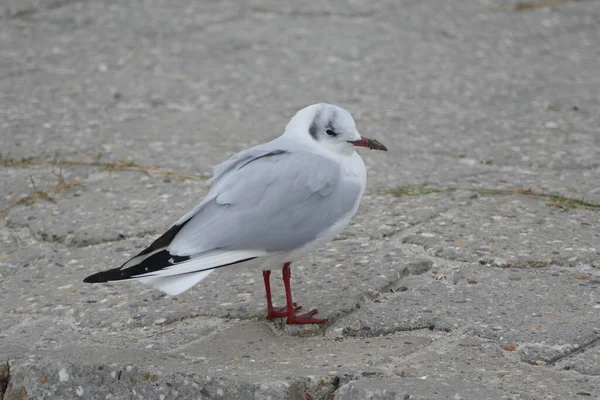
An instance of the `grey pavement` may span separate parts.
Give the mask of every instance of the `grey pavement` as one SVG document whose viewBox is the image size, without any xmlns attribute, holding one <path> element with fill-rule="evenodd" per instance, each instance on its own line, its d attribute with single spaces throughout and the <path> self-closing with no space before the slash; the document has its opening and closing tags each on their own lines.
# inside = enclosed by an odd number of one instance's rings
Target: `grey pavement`
<svg viewBox="0 0 600 400">
<path fill-rule="evenodd" d="M 600 0 L 528 0 L 276 1 L 114 0 L 2 0 L 0 12 L 0 399 L 353 399 L 600 399 Z M 323 249 L 292 266 L 296 302 L 331 319 L 325 326 L 290 326 L 266 318 L 261 274 L 242 270 L 216 273 L 181 296 L 169 297 L 138 283 L 86 285 L 80 281 L 92 272 L 116 266 L 139 251 L 205 195 L 212 167 L 241 149 L 278 137 L 294 111 L 322 100 L 345 107 L 354 115 L 360 132 L 387 144 L 388 153 L 362 151 L 368 170 L 368 189 L 352 224 Z M 279 271 L 273 271 L 275 303 L 285 301 Z"/>
</svg>

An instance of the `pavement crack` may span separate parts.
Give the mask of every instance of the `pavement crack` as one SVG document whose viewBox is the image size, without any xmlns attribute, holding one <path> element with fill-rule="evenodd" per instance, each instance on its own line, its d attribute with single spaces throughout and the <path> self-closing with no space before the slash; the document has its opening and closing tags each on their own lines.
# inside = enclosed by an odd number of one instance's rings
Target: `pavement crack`
<svg viewBox="0 0 600 400">
<path fill-rule="evenodd" d="M 23 9 L 12 13 L 9 8 L 6 14 L 7 17 L 11 19 L 23 19 L 34 15 L 40 12 L 47 11 L 60 8 L 71 5 L 77 3 L 84 1 L 82 0 L 59 0 L 57 1 L 51 2 L 41 7 L 32 7 Z"/>
<path fill-rule="evenodd" d="M 600 343 L 600 335 L 582 344 L 577 348 L 562 354 L 557 355 L 546 362 L 550 365 L 554 365 L 558 362 L 564 359 L 580 353 L 584 351 L 588 348 L 592 347 L 598 343 Z"/>
<path fill-rule="evenodd" d="M 173 34 L 166 34 L 161 36 L 162 40 L 174 37 L 189 36 L 190 34 L 202 32 L 214 26 L 219 26 L 225 24 L 232 23 L 243 19 L 245 15 L 244 7 L 240 7 L 237 12 L 231 15 L 225 17 L 218 20 L 211 21 L 207 23 L 200 25 L 193 25 L 186 28 L 180 32 L 177 32 Z"/>
<path fill-rule="evenodd" d="M 206 181 L 207 179 L 203 177 L 177 172 L 171 171 L 159 166 L 138 164 L 131 161 L 121 160 L 109 161 L 105 162 L 100 160 L 101 154 L 96 156 L 88 152 L 84 152 L 84 154 L 90 157 L 94 157 L 94 161 L 80 161 L 55 158 L 51 160 L 47 160 L 40 157 L 31 157 L 20 159 L 15 159 L 10 157 L 6 157 L 0 154 L 0 166 L 16 168 L 18 167 L 25 168 L 38 165 L 42 166 L 67 167 L 98 167 L 110 171 L 127 171 L 140 172 L 150 176 L 153 174 L 166 178 L 170 178 L 183 181 L 183 180 Z M 59 174 L 59 184 L 67 183 L 62 180 Z"/>
<path fill-rule="evenodd" d="M 0 76 L 0 81 L 1 81 L 5 79 L 13 79 L 26 75 L 37 73 L 42 71 L 42 69 L 37 67 L 32 67 L 34 68 L 23 68 L 16 71 L 10 71 Z"/>
<path fill-rule="evenodd" d="M 125 240 L 137 238 L 143 238 L 149 236 L 154 236 L 158 234 L 156 230 L 151 229 L 138 232 L 132 235 L 127 235 L 119 233 L 116 237 L 101 238 L 97 239 L 85 240 L 72 240 L 70 236 L 71 235 L 61 236 L 59 240 L 50 241 L 42 239 L 50 243 L 57 242 L 63 244 L 68 247 L 84 248 L 104 244 L 120 242 Z"/>
<path fill-rule="evenodd" d="M 360 331 L 355 331 L 351 328 L 345 327 L 342 332 L 345 338 L 357 338 L 387 336 L 392 335 L 396 333 L 403 332 L 426 331 L 434 331 L 436 328 L 435 323 L 426 323 L 408 327 L 402 327 L 387 329 L 378 329 L 374 332 L 370 332 L 370 330 L 364 330 L 362 326 Z M 449 328 L 442 328 L 437 331 L 444 332 L 451 332 Z"/>
<path fill-rule="evenodd" d="M 0 400 L 3 400 L 9 384 L 11 375 L 10 374 L 10 360 L 7 360 L 5 364 L 0 367 Z"/>
<path fill-rule="evenodd" d="M 8 220 L 5 226 L 10 229 L 15 229 L 24 228 L 28 230 L 31 237 L 38 241 L 53 244 L 61 244 L 70 248 L 84 248 L 104 244 L 120 242 L 126 240 L 136 238 L 143 238 L 152 235 L 156 235 L 157 231 L 153 229 L 144 230 L 130 235 L 126 235 L 121 233 L 117 233 L 113 236 L 109 237 L 91 238 L 80 238 L 76 235 L 72 234 L 60 234 L 44 231 L 37 231 L 28 224 Z"/>
<path fill-rule="evenodd" d="M 0 215 L 7 215 L 12 208 L 16 206 L 29 206 L 35 203 L 42 201 L 53 203 L 57 203 L 52 195 L 58 194 L 82 185 L 80 182 L 67 182 L 59 169 L 59 172 L 55 174 L 57 178 L 57 182 L 55 186 L 49 190 L 44 191 L 37 188 L 36 184 L 33 178 L 30 175 L 30 181 L 33 191 L 27 195 L 12 202 L 5 208 L 0 210 Z"/>
<path fill-rule="evenodd" d="M 336 376 L 334 377 L 333 377 L 331 381 L 332 385 L 332 390 L 327 394 L 328 395 L 324 398 L 328 400 L 334 397 L 335 396 L 335 392 L 340 388 L 341 384 L 342 381 L 340 377 Z"/>
<path fill-rule="evenodd" d="M 579 1 L 580 0 L 538 0 L 536 1 L 520 1 L 509 7 L 496 8 L 492 11 L 507 12 L 519 12 L 530 11 L 541 8 L 545 8 L 553 6 L 557 6 L 561 4 Z"/>
<path fill-rule="evenodd" d="M 450 193 L 460 191 L 473 192 L 475 196 L 514 195 L 521 195 L 543 199 L 549 207 L 554 207 L 567 210 L 572 209 L 584 209 L 600 211 L 600 204 L 589 202 L 585 200 L 565 196 L 558 194 L 534 191 L 530 188 L 487 188 L 465 187 L 456 187 L 450 186 L 443 188 L 432 186 L 427 182 L 420 184 L 401 186 L 394 189 L 388 189 L 382 193 L 392 195 L 399 197 L 411 196 L 411 197 L 427 195 L 433 193 Z"/>
<path fill-rule="evenodd" d="M 333 399 L 334 394 L 340 386 L 341 378 L 337 376 L 323 376 L 318 379 L 302 378 L 298 378 L 288 381 L 290 384 L 285 397 L 287 399 L 318 400 L 328 400 Z"/>
<path fill-rule="evenodd" d="M 358 11 L 347 13 L 336 13 L 328 10 L 314 11 L 308 11 L 292 10 L 287 12 L 263 7 L 256 6 L 251 8 L 249 11 L 258 14 L 268 14 L 282 16 L 297 17 L 308 18 L 329 17 L 348 18 L 348 19 L 372 17 L 376 14 L 375 10 Z"/>
</svg>

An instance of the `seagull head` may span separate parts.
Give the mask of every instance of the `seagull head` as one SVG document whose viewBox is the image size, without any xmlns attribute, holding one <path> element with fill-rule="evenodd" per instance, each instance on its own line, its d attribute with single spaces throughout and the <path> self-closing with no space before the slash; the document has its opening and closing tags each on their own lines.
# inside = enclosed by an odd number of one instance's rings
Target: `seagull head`
<svg viewBox="0 0 600 400">
<path fill-rule="evenodd" d="M 354 152 L 355 147 L 366 147 L 371 149 L 387 151 L 386 147 L 376 140 L 365 137 L 359 134 L 356 128 L 355 121 L 349 112 L 342 108 L 334 105 L 323 103 L 319 103 L 307 107 L 297 112 L 287 125 L 284 135 L 291 135 L 304 141 L 311 141 L 335 153 L 350 155 Z"/>
</svg>

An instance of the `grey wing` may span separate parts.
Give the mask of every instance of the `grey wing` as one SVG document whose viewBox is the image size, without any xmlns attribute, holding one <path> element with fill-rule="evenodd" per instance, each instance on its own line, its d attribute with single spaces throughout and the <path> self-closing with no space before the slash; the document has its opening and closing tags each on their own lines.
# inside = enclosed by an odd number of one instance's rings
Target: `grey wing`
<svg viewBox="0 0 600 400">
<path fill-rule="evenodd" d="M 211 181 L 213 185 L 206 198 L 199 204 L 178 220 L 174 225 L 180 225 L 187 221 L 198 213 L 202 208 L 206 207 L 207 204 L 220 189 L 220 184 L 223 178 L 227 177 L 231 173 L 241 168 L 247 163 L 257 159 L 283 153 L 285 151 L 277 148 L 277 140 L 247 149 L 236 154 L 229 159 L 220 164 L 214 168 L 213 175 Z"/>
<path fill-rule="evenodd" d="M 342 179 L 339 163 L 312 153 L 271 150 L 237 163 L 222 175 L 194 216 L 189 220 L 169 245 L 170 254 L 193 255 L 217 249 L 226 250 L 248 250 L 283 251 L 296 249 L 312 241 L 322 232 L 353 211 L 362 189 L 359 180 Z"/>
</svg>

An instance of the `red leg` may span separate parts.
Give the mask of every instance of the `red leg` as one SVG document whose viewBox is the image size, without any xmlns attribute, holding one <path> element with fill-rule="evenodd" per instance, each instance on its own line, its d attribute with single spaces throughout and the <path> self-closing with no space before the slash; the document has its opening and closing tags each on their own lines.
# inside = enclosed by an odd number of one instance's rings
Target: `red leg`
<svg viewBox="0 0 600 400">
<path fill-rule="evenodd" d="M 310 318 L 314 315 L 317 314 L 317 310 L 315 308 L 307 313 L 300 315 L 296 315 L 294 310 L 291 289 L 290 281 L 291 275 L 290 263 L 285 263 L 283 269 L 283 279 L 285 287 L 286 294 L 287 310 L 287 317 L 286 324 L 317 324 L 324 323 L 328 321 L 327 319 L 320 319 Z"/>
<path fill-rule="evenodd" d="M 270 278 L 271 270 L 263 270 L 263 278 L 265 287 L 267 303 L 267 319 L 272 319 L 286 317 L 287 315 L 287 306 L 279 308 L 274 308 L 272 304 L 272 299 L 270 285 Z M 302 308 L 301 307 L 294 307 L 294 313 Z"/>
</svg>

